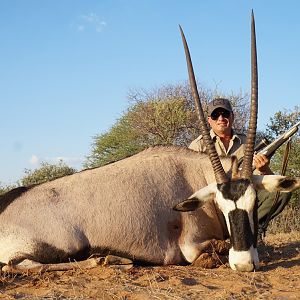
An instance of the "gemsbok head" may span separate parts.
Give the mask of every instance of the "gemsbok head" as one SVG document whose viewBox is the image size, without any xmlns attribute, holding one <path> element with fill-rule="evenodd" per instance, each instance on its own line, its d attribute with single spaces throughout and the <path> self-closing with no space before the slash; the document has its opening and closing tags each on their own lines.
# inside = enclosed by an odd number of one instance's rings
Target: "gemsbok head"
<svg viewBox="0 0 300 300">
<path fill-rule="evenodd" d="M 281 179 L 274 176 L 253 176 L 252 169 L 257 122 L 258 98 L 258 82 L 257 59 L 255 26 L 254 15 L 252 11 L 251 30 L 251 111 L 246 143 L 244 151 L 244 159 L 241 171 L 239 172 L 236 158 L 232 157 L 232 168 L 230 177 L 225 173 L 211 138 L 209 132 L 200 101 L 188 46 L 183 32 L 181 26 L 180 29 L 185 52 L 189 77 L 192 93 L 194 99 L 200 122 L 200 128 L 214 172 L 216 180 L 216 184 L 211 184 L 195 193 L 187 200 L 175 206 L 175 210 L 184 211 L 190 211 L 202 206 L 205 201 L 213 196 L 216 203 L 224 215 L 229 233 L 231 242 L 231 247 L 229 251 L 229 263 L 232 269 L 243 271 L 251 271 L 258 268 L 259 261 L 257 251 L 257 235 L 258 229 L 257 212 L 256 189 L 262 187 L 271 190 L 276 189 L 280 189 Z M 284 182 L 288 185 L 293 185 L 293 180 Z"/>
</svg>

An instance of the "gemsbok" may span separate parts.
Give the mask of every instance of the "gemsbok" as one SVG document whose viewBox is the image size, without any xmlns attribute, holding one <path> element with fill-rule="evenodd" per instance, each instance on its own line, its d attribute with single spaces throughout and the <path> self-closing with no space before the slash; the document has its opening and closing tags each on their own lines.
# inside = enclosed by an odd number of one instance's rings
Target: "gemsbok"
<svg viewBox="0 0 300 300">
<path fill-rule="evenodd" d="M 192 263 L 196 261 L 212 240 L 224 240 L 230 235 L 229 265 L 232 269 L 242 271 L 252 271 L 260 266 L 257 251 L 257 221 L 256 190 L 261 188 L 271 191 L 292 191 L 300 187 L 300 178 L 290 178 L 277 175 L 265 176 L 252 176 L 252 164 L 257 115 L 257 67 L 254 17 L 252 13 L 252 69 L 251 113 L 242 172 L 238 172 L 235 159 L 219 159 L 211 140 L 200 103 L 188 49 L 182 30 L 181 32 L 186 54 L 192 91 L 198 108 L 202 132 L 209 150 L 208 154 L 201 154 L 185 148 L 172 146 L 150 148 L 129 158 L 97 168 L 86 170 L 45 183 L 29 187 L 20 187 L 10 191 L 0 197 L 0 260 L 4 271 L 28 271 L 45 266 L 49 269 L 60 269 L 60 264 L 76 260 L 82 260 L 94 253 L 105 255 L 110 254 L 145 263 L 162 265 Z"/>
</svg>

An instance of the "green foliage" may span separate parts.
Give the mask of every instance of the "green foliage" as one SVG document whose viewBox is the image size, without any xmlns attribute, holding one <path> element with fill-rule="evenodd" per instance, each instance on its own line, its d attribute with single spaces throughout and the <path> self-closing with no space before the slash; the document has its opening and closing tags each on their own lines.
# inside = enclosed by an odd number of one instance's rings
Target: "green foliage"
<svg viewBox="0 0 300 300">
<path fill-rule="evenodd" d="M 286 110 L 286 109 L 282 111 L 276 112 L 274 116 L 270 118 L 270 124 L 267 125 L 267 130 L 266 130 L 268 137 L 273 138 L 285 132 L 286 131 L 296 123 L 300 121 L 300 108 L 299 106 L 295 106 L 293 110 Z"/>
<path fill-rule="evenodd" d="M 270 125 L 267 125 L 267 130 L 266 134 L 271 141 L 273 139 L 287 130 L 300 120 L 300 113 L 299 108 L 300 107 L 296 106 L 293 111 L 284 110 L 283 112 L 279 112 L 275 113 L 274 117 L 270 118 Z M 298 131 L 293 137 L 291 141 L 292 142 L 291 147 L 289 154 L 288 166 L 287 167 L 286 175 L 300 177 L 300 168 L 299 170 L 300 162 L 300 155 L 299 157 L 300 149 L 300 136 Z M 278 149 L 274 155 L 271 160 L 271 169 L 277 174 L 281 173 L 282 166 L 282 162 L 286 146 L 286 142 Z M 291 205 L 300 205 L 300 190 L 294 192 L 291 201 Z"/>
<path fill-rule="evenodd" d="M 23 186 L 27 186 L 53 180 L 67 175 L 70 175 L 76 172 L 76 170 L 68 166 L 64 163 L 61 161 L 57 164 L 51 164 L 44 162 L 41 163 L 41 167 L 34 170 L 25 169 L 25 174 L 26 174 L 20 181 Z"/>
<path fill-rule="evenodd" d="M 18 187 L 15 185 L 8 185 L 4 186 L 0 184 L 0 195 L 4 194 L 9 191 L 12 190 L 12 189 Z"/>
<path fill-rule="evenodd" d="M 186 144 L 187 136 L 194 135 L 197 129 L 197 123 L 192 109 L 184 96 L 185 90 L 168 86 L 152 93 L 141 92 L 135 92 L 129 95 L 131 105 L 125 113 L 107 133 L 101 134 L 96 136 L 92 145 L 92 152 L 85 163 L 85 167 L 94 167 L 99 166 L 128 157 L 150 146 L 174 144 Z"/>
<path fill-rule="evenodd" d="M 94 141 L 92 145 L 92 153 L 88 157 L 84 167 L 95 167 L 104 165 L 108 163 L 122 159 L 130 155 L 132 155 L 142 150 L 146 147 L 143 143 L 139 135 L 135 132 L 131 126 L 127 116 L 123 116 L 111 129 L 109 132 L 95 136 Z"/>
<path fill-rule="evenodd" d="M 179 145 L 188 146 L 192 140 L 200 134 L 199 130 L 198 119 L 194 103 L 190 91 L 189 85 L 185 84 L 178 84 L 176 85 L 167 85 L 149 92 L 145 91 L 131 91 L 128 96 L 130 106 L 124 114 L 108 132 L 95 136 L 92 145 L 91 155 L 86 158 L 85 167 L 92 167 L 101 166 L 110 162 L 116 161 L 132 155 L 150 146 L 161 145 Z M 235 127 L 240 131 L 244 130 L 248 112 L 247 105 L 245 106 L 247 96 L 237 95 L 230 95 L 226 97 L 232 101 L 236 117 Z M 217 94 L 199 87 L 199 94 L 205 111 L 208 102 L 212 100 Z"/>
<path fill-rule="evenodd" d="M 92 145 L 92 154 L 87 158 L 86 167 L 92 167 L 104 165 L 110 162 L 116 161 L 132 155 L 150 146 L 174 144 L 180 144 L 184 143 L 184 135 L 189 134 L 189 129 L 187 125 L 192 118 L 191 113 L 186 107 L 183 99 L 171 99 L 166 101 L 160 100 L 152 100 L 148 102 L 139 102 L 129 108 L 126 114 L 113 126 L 109 132 L 96 136 Z"/>
<path fill-rule="evenodd" d="M 144 141 L 149 146 L 157 145 L 180 144 L 186 144 L 186 136 L 192 135 L 197 128 L 197 123 L 192 121 L 194 117 L 192 110 L 187 105 L 186 101 L 182 98 L 170 98 L 172 99 L 160 100 L 155 99 L 147 102 L 139 102 L 129 109 L 127 116 L 131 126 L 134 130 Z"/>
</svg>

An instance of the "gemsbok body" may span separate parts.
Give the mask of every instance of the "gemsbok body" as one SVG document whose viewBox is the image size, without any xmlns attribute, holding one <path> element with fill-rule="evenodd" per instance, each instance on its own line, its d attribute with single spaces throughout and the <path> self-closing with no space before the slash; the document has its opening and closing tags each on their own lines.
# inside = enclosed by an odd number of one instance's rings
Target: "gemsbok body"
<svg viewBox="0 0 300 300">
<path fill-rule="evenodd" d="M 92 253 L 113 254 L 152 264 L 178 264 L 195 261 L 211 239 L 224 240 L 228 235 L 223 213 L 228 224 L 234 247 L 231 256 L 233 266 L 238 265 L 248 269 L 258 262 L 255 240 L 253 233 L 254 223 L 251 215 L 254 208 L 255 198 L 255 191 L 247 180 L 238 181 L 233 184 L 217 186 L 212 168 L 207 156 L 185 148 L 175 147 L 159 147 L 149 149 L 131 157 L 106 166 L 84 171 L 29 188 L 22 187 L 11 191 L 0 197 L 0 262 L 15 267 L 25 259 L 41 263 L 56 263 L 86 258 Z M 297 181 L 275 176 L 256 176 L 255 184 L 259 188 L 264 186 L 270 190 L 279 189 L 290 190 L 300 185 L 300 180 Z M 172 209 L 175 205 L 178 210 L 195 209 L 199 204 L 198 199 L 206 203 L 200 208 L 192 212 L 178 212 Z M 231 163 L 230 159 L 223 159 L 224 169 L 229 171 Z M 231 196 L 238 190 L 237 199 Z M 190 197 L 186 202 L 178 203 Z"/>
<path fill-rule="evenodd" d="M 271 192 L 276 190 L 290 192 L 300 187 L 300 178 L 289 178 L 277 175 L 259 176 L 252 176 L 252 164 L 256 131 L 257 107 L 257 73 L 254 19 L 252 14 L 252 78 L 251 113 L 243 164 L 241 172 L 237 168 L 236 159 L 220 159 L 215 150 L 205 121 L 198 94 L 188 48 L 182 31 L 192 90 L 198 110 L 202 133 L 208 149 L 208 154 L 201 154 L 185 148 L 177 147 L 161 147 L 151 148 L 129 158 L 98 168 L 87 170 L 49 182 L 30 187 L 20 187 L 0 196 L 0 263 L 5 264 L 4 270 L 15 269 L 25 264 L 30 270 L 30 265 L 66 262 L 70 260 L 87 258 L 91 253 L 104 254 L 113 254 L 145 263 L 166 265 L 173 264 L 192 263 L 198 258 L 211 240 L 223 240 L 230 236 L 229 263 L 232 269 L 243 271 L 251 271 L 260 267 L 257 252 L 257 221 L 256 190 L 262 188 Z"/>
</svg>

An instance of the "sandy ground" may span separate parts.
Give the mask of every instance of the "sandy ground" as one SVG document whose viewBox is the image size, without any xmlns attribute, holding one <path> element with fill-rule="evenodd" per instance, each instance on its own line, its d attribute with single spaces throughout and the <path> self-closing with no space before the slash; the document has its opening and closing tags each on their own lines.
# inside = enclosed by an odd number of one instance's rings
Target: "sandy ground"
<svg viewBox="0 0 300 300">
<path fill-rule="evenodd" d="M 134 267 L 126 272 L 110 267 L 101 266 L 88 270 L 74 270 L 63 272 L 51 272 L 29 276 L 19 275 L 10 276 L 1 273 L 0 280 L 0 299 L 127 299 L 143 300 L 152 299 L 300 299 L 300 232 L 290 234 L 272 235 L 267 236 L 265 245 L 259 247 L 261 262 L 261 270 L 251 273 L 241 273 L 233 271 L 226 264 L 217 269 L 209 270 L 191 266 L 141 267 Z"/>
</svg>

